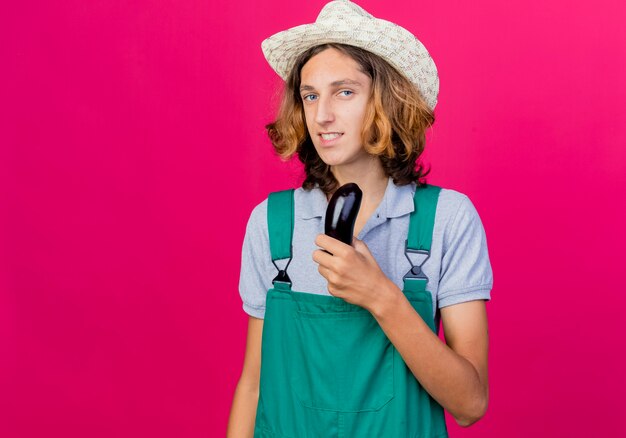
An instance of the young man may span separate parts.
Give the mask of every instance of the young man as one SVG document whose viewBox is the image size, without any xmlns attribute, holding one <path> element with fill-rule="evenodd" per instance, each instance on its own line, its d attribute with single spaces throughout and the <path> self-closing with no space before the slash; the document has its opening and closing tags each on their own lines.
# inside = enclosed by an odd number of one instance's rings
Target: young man
<svg viewBox="0 0 626 438">
<path fill-rule="evenodd" d="M 468 197 L 458 192 L 422 183 L 423 169 L 416 163 L 425 146 L 425 131 L 433 122 L 438 90 L 436 67 L 422 44 L 404 28 L 372 16 L 348 0 L 327 3 L 315 23 L 292 28 L 268 38 L 262 45 L 268 62 L 287 83 L 277 120 L 267 128 L 277 153 L 288 159 L 297 153 L 307 175 L 301 188 L 275 193 L 255 207 L 249 219 L 243 244 L 240 292 L 250 320 L 243 371 L 235 393 L 228 430 L 228 437 L 447 437 L 444 408 L 464 427 L 483 417 L 488 404 L 488 339 L 485 300 L 489 300 L 493 279 L 481 220 Z M 364 194 L 351 246 L 323 234 L 325 210 L 334 190 L 349 182 L 357 183 Z M 442 343 L 436 334 L 442 321 L 447 344 Z"/>
</svg>

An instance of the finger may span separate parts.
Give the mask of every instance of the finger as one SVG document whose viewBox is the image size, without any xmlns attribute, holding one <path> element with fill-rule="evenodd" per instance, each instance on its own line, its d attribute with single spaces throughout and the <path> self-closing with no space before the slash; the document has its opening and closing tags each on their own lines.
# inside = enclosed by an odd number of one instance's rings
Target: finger
<svg viewBox="0 0 626 438">
<path fill-rule="evenodd" d="M 341 256 L 345 256 L 348 251 L 350 251 L 351 247 L 350 245 L 347 245 L 337 239 L 331 237 L 324 234 L 318 234 L 315 240 L 316 245 L 324 249 L 330 253 L 334 255 Z"/>
<path fill-rule="evenodd" d="M 327 268 L 322 265 L 319 265 L 318 267 L 318 271 L 328 282 L 329 280 L 329 275 L 331 271 Z"/>
<path fill-rule="evenodd" d="M 313 260 L 320 265 L 328 267 L 332 263 L 333 259 L 333 255 L 328 253 L 324 250 L 318 250 L 320 249 L 313 251 L 312 256 Z"/>
</svg>

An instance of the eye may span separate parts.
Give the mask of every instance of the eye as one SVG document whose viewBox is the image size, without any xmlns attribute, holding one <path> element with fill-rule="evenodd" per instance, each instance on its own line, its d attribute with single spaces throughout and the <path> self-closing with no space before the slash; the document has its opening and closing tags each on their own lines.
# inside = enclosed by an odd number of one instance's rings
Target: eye
<svg viewBox="0 0 626 438">
<path fill-rule="evenodd" d="M 316 95 L 312 94 L 307 94 L 309 95 L 306 95 L 302 98 L 304 102 L 305 101 L 310 101 L 308 102 L 315 100 L 313 99 L 309 99 L 312 98 L 316 98 Z"/>
<path fill-rule="evenodd" d="M 339 94 L 345 93 L 349 93 L 347 94 L 342 94 L 345 96 L 350 96 L 351 94 L 355 94 L 352 91 L 348 90 L 343 90 L 339 92 L 341 93 Z"/>
</svg>

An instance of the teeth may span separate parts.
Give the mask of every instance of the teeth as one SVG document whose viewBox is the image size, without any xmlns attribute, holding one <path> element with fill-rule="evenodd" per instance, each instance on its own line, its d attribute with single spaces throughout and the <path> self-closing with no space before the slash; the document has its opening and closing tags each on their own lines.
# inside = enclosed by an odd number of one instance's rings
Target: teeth
<svg viewBox="0 0 626 438">
<path fill-rule="evenodd" d="M 321 134 L 322 138 L 325 140 L 331 140 L 336 138 L 340 136 L 342 134 L 336 133 L 330 133 L 328 134 Z"/>
</svg>

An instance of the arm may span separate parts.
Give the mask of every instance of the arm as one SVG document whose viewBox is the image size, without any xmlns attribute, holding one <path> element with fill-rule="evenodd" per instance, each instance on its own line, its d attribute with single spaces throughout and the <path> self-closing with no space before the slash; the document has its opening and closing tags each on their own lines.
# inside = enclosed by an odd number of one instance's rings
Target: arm
<svg viewBox="0 0 626 438">
<path fill-rule="evenodd" d="M 235 391 L 230 414 L 227 431 L 227 438 L 253 438 L 259 391 L 261 352 L 261 346 L 263 326 L 264 319 L 249 317 L 248 330 L 243 370 Z"/>
<path fill-rule="evenodd" d="M 386 299 L 373 306 L 370 310 L 390 340 L 394 345 L 416 378 L 428 393 L 452 415 L 460 426 L 467 427 L 479 420 L 485 414 L 488 403 L 488 334 L 485 304 L 483 300 L 476 300 L 445 307 L 440 310 L 447 345 L 430 329 L 396 285 L 388 281 L 389 294 L 380 294 Z"/>
</svg>

